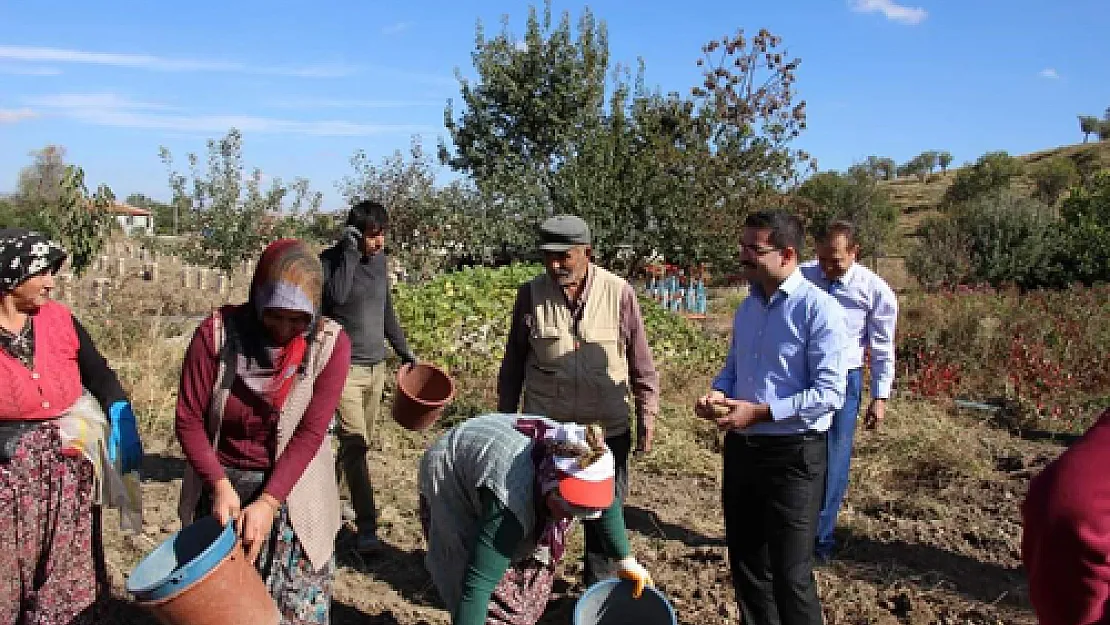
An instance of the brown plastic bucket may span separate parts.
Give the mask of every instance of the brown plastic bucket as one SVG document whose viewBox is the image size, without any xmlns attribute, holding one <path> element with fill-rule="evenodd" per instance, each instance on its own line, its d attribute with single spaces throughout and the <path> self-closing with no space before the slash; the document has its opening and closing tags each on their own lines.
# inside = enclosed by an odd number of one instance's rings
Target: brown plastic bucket
<svg viewBox="0 0 1110 625">
<path fill-rule="evenodd" d="M 393 401 L 392 412 L 393 418 L 401 425 L 410 430 L 418 431 L 426 429 L 436 421 L 453 398 L 455 390 L 454 381 L 444 370 L 430 363 L 421 363 L 399 367 L 397 373 L 397 391 Z"/>
<path fill-rule="evenodd" d="M 138 565 L 129 578 L 127 585 L 139 604 L 151 612 L 165 625 L 279 625 L 281 615 L 256 569 L 249 562 L 235 534 L 234 522 L 223 527 L 211 516 L 200 519 L 173 535 Z"/>
</svg>

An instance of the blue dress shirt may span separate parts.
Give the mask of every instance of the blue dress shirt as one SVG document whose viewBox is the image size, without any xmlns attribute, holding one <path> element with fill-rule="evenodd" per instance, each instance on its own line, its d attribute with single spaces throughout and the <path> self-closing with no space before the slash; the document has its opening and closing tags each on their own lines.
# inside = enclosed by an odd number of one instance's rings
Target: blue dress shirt
<svg viewBox="0 0 1110 625">
<path fill-rule="evenodd" d="M 835 297 L 844 309 L 850 341 L 845 357 L 847 370 L 863 366 L 865 350 L 870 353 L 871 381 L 871 397 L 886 399 L 890 397 L 895 374 L 895 345 L 894 340 L 898 311 L 898 302 L 895 293 L 883 279 L 866 267 L 854 262 L 836 284 L 828 280 L 817 261 L 809 261 L 799 266 L 803 276 Z"/>
<path fill-rule="evenodd" d="M 848 339 L 843 310 L 836 300 L 804 278 L 796 269 L 768 300 L 757 285 L 751 285 L 751 293 L 741 304 L 735 314 L 730 349 L 723 369 L 713 381 L 712 388 L 732 398 L 770 406 L 773 421 L 757 423 L 742 430 L 745 435 L 784 435 L 826 431 L 830 426 L 832 415 L 844 403 L 847 371 L 844 360 Z"/>
</svg>

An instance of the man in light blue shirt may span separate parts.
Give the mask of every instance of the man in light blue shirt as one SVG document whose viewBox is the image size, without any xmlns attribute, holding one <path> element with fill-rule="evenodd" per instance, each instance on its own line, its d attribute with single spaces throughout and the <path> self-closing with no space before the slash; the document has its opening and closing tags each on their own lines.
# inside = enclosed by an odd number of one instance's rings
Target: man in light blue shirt
<svg viewBox="0 0 1110 625">
<path fill-rule="evenodd" d="M 804 245 L 804 228 L 799 217 L 782 211 L 760 211 L 746 217 L 740 248 L 741 267 L 752 291 L 736 311 L 730 349 L 723 369 L 713 382 L 711 391 L 696 402 L 695 411 L 725 431 L 722 501 L 732 577 L 745 624 L 818 625 L 824 621 L 813 574 L 813 545 L 824 488 L 827 455 L 826 436 L 833 414 L 844 402 L 846 375 L 843 359 L 847 340 L 843 309 L 826 293 L 808 281 L 798 271 L 799 257 Z"/>
<path fill-rule="evenodd" d="M 815 547 L 816 557 L 821 561 L 827 561 L 832 557 L 835 546 L 834 533 L 837 516 L 847 490 L 854 434 L 862 396 L 862 369 L 865 353 L 869 354 L 871 378 L 871 399 L 865 415 L 865 426 L 870 429 L 876 428 L 885 416 L 886 402 L 890 395 L 895 372 L 895 355 L 894 336 L 898 310 L 897 297 L 886 282 L 872 271 L 856 262 L 859 250 L 854 224 L 846 221 L 835 221 L 817 236 L 817 260 L 802 264 L 801 271 L 805 277 L 834 297 L 844 309 L 850 343 L 845 353 L 845 364 L 848 372 L 844 404 L 834 417 L 828 433 L 828 474 Z"/>
</svg>

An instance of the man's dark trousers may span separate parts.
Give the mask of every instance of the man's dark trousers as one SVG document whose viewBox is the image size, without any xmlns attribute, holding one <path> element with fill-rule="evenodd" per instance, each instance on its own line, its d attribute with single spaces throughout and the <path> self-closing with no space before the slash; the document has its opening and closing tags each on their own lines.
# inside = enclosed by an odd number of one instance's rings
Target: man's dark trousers
<svg viewBox="0 0 1110 625">
<path fill-rule="evenodd" d="M 821 625 L 823 618 L 812 569 L 813 547 L 823 495 L 827 464 L 827 446 L 825 433 L 772 436 L 750 436 L 732 432 L 725 437 L 722 498 L 726 535 L 732 578 L 745 625 Z"/>
<path fill-rule="evenodd" d="M 605 553 L 602 547 L 603 543 L 599 531 L 591 524 L 583 524 L 585 532 L 585 547 L 583 581 L 587 586 L 591 585 L 601 577 L 614 572 L 610 570 L 612 568 L 611 559 Z M 616 498 L 624 502 L 627 496 L 629 482 L 628 471 L 628 459 L 631 447 L 631 433 L 627 433 L 606 438 L 606 443 L 614 457 L 615 471 L 614 485 Z"/>
</svg>

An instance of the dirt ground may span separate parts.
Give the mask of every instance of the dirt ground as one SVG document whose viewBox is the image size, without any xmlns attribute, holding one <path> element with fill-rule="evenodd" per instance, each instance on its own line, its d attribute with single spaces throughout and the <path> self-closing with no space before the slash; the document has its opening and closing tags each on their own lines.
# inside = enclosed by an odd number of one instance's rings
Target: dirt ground
<svg viewBox="0 0 1110 625">
<path fill-rule="evenodd" d="M 816 571 L 827 622 L 831 625 L 850 623 L 1035 624 L 1027 599 L 1019 561 L 1020 525 L 1018 508 L 1030 476 L 1061 450 L 1056 444 L 1019 440 L 1001 432 L 990 433 L 994 457 L 985 476 L 951 480 L 930 491 L 930 506 L 908 505 L 904 496 L 875 497 L 873 489 L 849 498 L 839 532 L 843 548 L 836 560 Z M 682 624 L 735 623 L 739 620 L 728 573 L 716 476 L 650 474 L 634 465 L 632 487 L 626 513 L 634 553 L 654 575 L 658 587 L 671 599 Z M 348 548 L 348 536 L 339 537 L 339 564 L 332 620 L 333 624 L 428 625 L 449 623 L 423 567 L 423 544 L 415 511 L 415 471 L 426 437 L 406 435 L 385 441 L 378 457 L 382 537 L 389 546 L 380 556 L 363 560 Z M 108 557 L 117 599 L 113 602 L 111 623 L 155 623 L 143 610 L 124 599 L 123 577 L 152 547 L 178 528 L 174 513 L 184 462 L 172 448 L 149 454 L 146 467 L 144 536 L 122 536 L 110 514 L 105 522 Z M 580 594 L 580 530 L 573 541 L 543 624 L 569 624 L 575 598 Z M 855 471 L 854 480 L 868 479 Z"/>
</svg>

